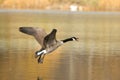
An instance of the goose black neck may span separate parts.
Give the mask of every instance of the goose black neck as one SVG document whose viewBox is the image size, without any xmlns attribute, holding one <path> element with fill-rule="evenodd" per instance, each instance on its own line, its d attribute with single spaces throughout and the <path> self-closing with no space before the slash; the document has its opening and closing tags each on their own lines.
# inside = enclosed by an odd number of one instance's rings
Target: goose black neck
<svg viewBox="0 0 120 80">
<path fill-rule="evenodd" d="M 73 41 L 73 38 L 68 38 L 64 40 L 62 40 L 64 44 L 65 43 L 69 41 Z"/>
</svg>

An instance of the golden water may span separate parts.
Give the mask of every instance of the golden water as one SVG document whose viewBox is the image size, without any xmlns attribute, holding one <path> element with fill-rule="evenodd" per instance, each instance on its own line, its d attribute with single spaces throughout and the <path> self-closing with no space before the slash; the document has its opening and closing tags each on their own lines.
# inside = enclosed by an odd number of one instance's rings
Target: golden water
<svg viewBox="0 0 120 80">
<path fill-rule="evenodd" d="M 1 12 L 0 15 L 0 80 L 120 80 L 120 75 L 119 77 L 120 71 L 120 22 L 119 24 L 120 18 L 120 14 L 118 13 L 97 13 L 93 12 L 89 13 L 85 12 L 72 13 L 68 12 Z M 46 56 L 43 64 L 39 64 L 37 63 L 37 59 L 34 58 L 34 53 L 41 48 L 34 38 L 28 35 L 19 32 L 19 30 L 18 30 L 20 26 L 35 26 L 44 28 L 48 34 L 54 27 L 58 30 L 57 35 L 57 39 L 59 40 L 67 38 L 74 36 L 79 37 L 79 41 L 77 42 L 70 42 L 65 44 L 50 54 Z"/>
</svg>

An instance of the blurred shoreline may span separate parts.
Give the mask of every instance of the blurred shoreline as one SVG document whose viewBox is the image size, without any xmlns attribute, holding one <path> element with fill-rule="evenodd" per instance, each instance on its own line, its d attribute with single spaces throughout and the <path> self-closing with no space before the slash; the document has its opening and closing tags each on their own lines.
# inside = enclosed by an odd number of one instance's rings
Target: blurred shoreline
<svg viewBox="0 0 120 80">
<path fill-rule="evenodd" d="M 37 10 L 51 10 L 66 11 L 78 11 L 82 12 L 86 11 L 84 12 L 89 11 L 87 12 L 92 11 L 99 11 L 104 12 L 102 11 L 109 12 L 119 12 L 120 10 L 120 1 L 118 0 L 108 0 L 110 1 L 106 0 L 79 0 L 81 1 L 77 0 L 0 0 L 0 9 L 5 9 L 9 10 L 14 9 L 22 10 L 26 9 Z"/>
<path fill-rule="evenodd" d="M 74 11 L 67 11 L 53 10 L 37 10 L 25 9 L 21 10 L 15 9 L 0 9 L 0 13 L 5 13 L 3 12 L 10 13 L 8 12 L 13 13 L 17 13 L 15 12 L 20 13 L 18 12 L 25 13 L 47 13 L 51 14 L 49 13 L 62 14 L 120 14 L 120 12 L 116 12 L 106 11 L 107 12 L 101 11 L 82 11 L 84 12 L 76 11 L 72 12 Z"/>
</svg>

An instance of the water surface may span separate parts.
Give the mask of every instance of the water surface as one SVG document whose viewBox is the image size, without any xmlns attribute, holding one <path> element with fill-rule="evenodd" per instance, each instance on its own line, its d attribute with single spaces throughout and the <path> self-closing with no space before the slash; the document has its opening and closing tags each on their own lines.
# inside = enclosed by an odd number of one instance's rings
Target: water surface
<svg viewBox="0 0 120 80">
<path fill-rule="evenodd" d="M 120 80 L 119 74 L 120 74 L 120 40 L 120 22 L 119 24 L 120 18 L 120 14 L 118 13 L 106 13 L 100 12 L 97 13 L 93 12 L 89 13 L 85 12 L 77 12 L 73 13 L 69 12 L 48 12 L 50 11 L 44 12 L 46 11 L 40 12 L 23 12 L 11 11 L 13 12 L 5 11 L 1 11 L 0 14 L 0 79 L 3 80 Z M 20 26 L 30 26 L 41 27 L 45 29 L 48 34 L 55 27 L 58 31 L 57 35 L 57 39 L 59 40 L 67 38 L 74 36 L 79 37 L 79 41 L 77 42 L 73 42 L 67 43 L 62 46 L 56 50 L 52 53 L 46 56 L 43 64 L 38 64 L 36 58 L 35 60 L 34 55 L 35 51 L 40 49 L 41 48 L 34 38 L 32 37 L 19 32 L 19 30 L 18 30 Z"/>
</svg>

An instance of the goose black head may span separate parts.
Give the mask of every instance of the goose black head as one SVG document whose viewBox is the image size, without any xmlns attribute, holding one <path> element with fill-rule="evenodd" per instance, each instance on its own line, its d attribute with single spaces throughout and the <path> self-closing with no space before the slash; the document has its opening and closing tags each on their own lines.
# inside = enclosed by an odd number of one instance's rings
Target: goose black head
<svg viewBox="0 0 120 80">
<path fill-rule="evenodd" d="M 79 38 L 73 37 L 72 36 L 73 41 L 78 41 Z"/>
</svg>

